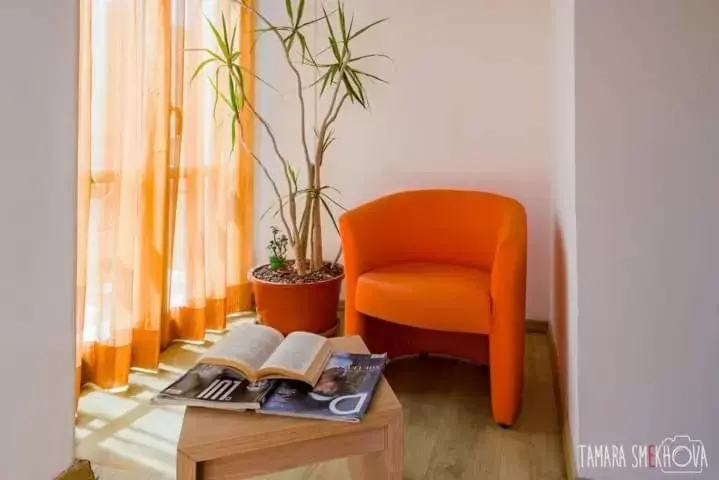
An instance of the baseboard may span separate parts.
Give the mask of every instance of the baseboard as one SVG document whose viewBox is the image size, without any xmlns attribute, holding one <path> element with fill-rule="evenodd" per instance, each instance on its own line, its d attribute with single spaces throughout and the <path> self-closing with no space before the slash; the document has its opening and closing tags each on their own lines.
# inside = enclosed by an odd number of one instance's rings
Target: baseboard
<svg viewBox="0 0 719 480">
<path fill-rule="evenodd" d="M 530 319 L 525 319 L 525 330 L 527 333 L 544 334 L 548 334 L 549 324 L 546 320 Z"/>
<path fill-rule="evenodd" d="M 569 421 L 568 407 L 560 389 L 560 375 L 557 351 L 553 333 L 550 325 L 548 324 L 546 333 L 550 351 L 550 360 L 555 394 L 560 416 L 561 426 L 562 446 L 564 455 L 566 478 L 569 480 L 582 480 L 577 476 L 576 465 L 574 455 L 574 450 Z"/>
</svg>

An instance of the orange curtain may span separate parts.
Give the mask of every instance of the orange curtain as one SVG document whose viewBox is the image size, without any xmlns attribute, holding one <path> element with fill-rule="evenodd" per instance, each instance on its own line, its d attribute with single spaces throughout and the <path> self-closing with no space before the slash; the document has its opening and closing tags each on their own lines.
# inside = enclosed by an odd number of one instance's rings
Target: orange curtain
<svg viewBox="0 0 719 480">
<path fill-rule="evenodd" d="M 190 84 L 192 72 L 204 56 L 188 49 L 215 48 L 206 18 L 217 22 L 222 14 L 241 23 L 240 38 L 243 62 L 251 62 L 251 37 L 253 29 L 235 2 L 228 0 L 106 0 L 101 2 L 82 0 L 81 17 L 78 183 L 78 386 L 89 382 L 103 389 L 118 390 L 127 387 L 130 368 L 157 369 L 161 350 L 174 340 L 201 341 L 207 329 L 223 330 L 227 313 L 250 309 L 250 291 L 245 272 L 251 267 L 252 160 L 230 145 L 230 114 L 220 109 L 214 114 L 214 98 L 208 81 L 200 75 Z"/>
</svg>

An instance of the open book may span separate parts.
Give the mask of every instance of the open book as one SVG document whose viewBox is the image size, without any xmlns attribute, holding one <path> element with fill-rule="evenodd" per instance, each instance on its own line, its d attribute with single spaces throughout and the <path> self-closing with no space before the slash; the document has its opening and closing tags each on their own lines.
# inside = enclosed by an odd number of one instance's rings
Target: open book
<svg viewBox="0 0 719 480">
<path fill-rule="evenodd" d="M 285 337 L 278 331 L 265 325 L 245 324 L 232 330 L 222 339 L 201 356 L 198 363 L 232 368 L 238 371 L 251 382 L 274 379 L 288 379 L 300 381 L 312 386 L 316 384 L 331 354 L 331 348 L 328 340 L 323 336 L 306 332 L 294 332 Z"/>
</svg>

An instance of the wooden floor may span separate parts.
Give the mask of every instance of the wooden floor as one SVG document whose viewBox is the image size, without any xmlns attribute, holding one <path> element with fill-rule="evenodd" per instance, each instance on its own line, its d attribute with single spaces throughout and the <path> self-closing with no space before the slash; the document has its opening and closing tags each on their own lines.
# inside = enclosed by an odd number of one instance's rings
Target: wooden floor
<svg viewBox="0 0 719 480">
<path fill-rule="evenodd" d="M 403 404 L 405 419 L 405 480 L 447 480 L 452 479 L 553 480 L 565 478 L 557 407 L 555 401 L 547 340 L 544 334 L 528 334 L 527 341 L 526 376 L 522 412 L 515 426 L 509 430 L 502 430 L 492 422 L 489 400 L 487 369 L 447 359 L 412 359 L 393 362 L 387 367 L 386 376 Z M 209 344 L 204 347 L 176 344 L 163 355 L 162 374 L 134 373 L 132 389 L 122 395 L 88 390 L 81 397 L 76 433 L 78 457 L 90 459 L 102 479 L 162 480 L 174 478 L 174 450 L 182 419 L 182 407 L 153 407 L 146 403 L 151 396 L 187 368 Z M 262 478 L 266 480 L 335 480 L 348 478 L 344 460 L 340 460 L 283 472 Z"/>
</svg>

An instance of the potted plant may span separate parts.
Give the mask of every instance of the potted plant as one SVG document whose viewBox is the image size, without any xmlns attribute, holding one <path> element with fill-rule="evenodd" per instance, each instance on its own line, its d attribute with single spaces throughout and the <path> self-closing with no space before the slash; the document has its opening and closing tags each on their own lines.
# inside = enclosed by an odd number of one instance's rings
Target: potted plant
<svg viewBox="0 0 719 480">
<path fill-rule="evenodd" d="M 322 235 L 323 229 L 322 219 L 325 214 L 337 230 L 333 208 L 342 206 L 329 194 L 334 189 L 322 182 L 322 168 L 327 152 L 335 137 L 333 126 L 343 108 L 353 104 L 365 109 L 369 106 L 365 81 L 387 82 L 363 68 L 364 60 L 386 55 L 372 53 L 357 55 L 353 50 L 356 40 L 387 19 L 381 19 L 358 28 L 347 14 L 342 0 L 329 13 L 324 7 L 317 18 L 305 19 L 305 0 L 285 0 L 286 23 L 275 24 L 245 0 L 236 1 L 261 24 L 256 35 L 270 35 L 280 46 L 282 55 L 292 76 L 296 79 L 296 93 L 300 111 L 298 128 L 302 131 L 302 167 L 294 165 L 283 151 L 268 120 L 255 109 L 252 98 L 247 97 L 245 87 L 248 75 L 268 83 L 240 64 L 240 53 L 235 41 L 236 27 L 228 28 L 224 16 L 220 25 L 210 24 L 217 48 L 204 50 L 208 57 L 196 67 L 193 78 L 206 68 L 215 67 L 209 78 L 216 95 L 215 101 L 226 104 L 234 119 L 231 130 L 233 146 L 237 137 L 239 143 L 257 163 L 275 195 L 274 214 L 279 218 L 283 232 L 275 229 L 269 246 L 271 253 L 268 264 L 257 266 L 249 274 L 253 287 L 257 309 L 261 321 L 286 333 L 297 330 L 328 333 L 335 328 L 343 268 L 338 262 L 341 253 L 331 262 L 325 258 Z M 242 135 L 241 112 L 247 108 L 269 137 L 274 153 L 281 163 L 281 178 L 274 178 L 262 159 L 249 148 Z M 306 135 L 307 115 L 304 93 L 308 88 L 315 88 L 321 97 L 327 98 L 327 108 L 319 117 L 313 136 Z M 308 31 L 318 27 L 327 29 L 326 43 L 312 51 L 307 40 Z M 306 84 L 301 69 L 311 69 L 316 81 Z M 288 249 L 294 258 L 286 259 Z"/>
</svg>

